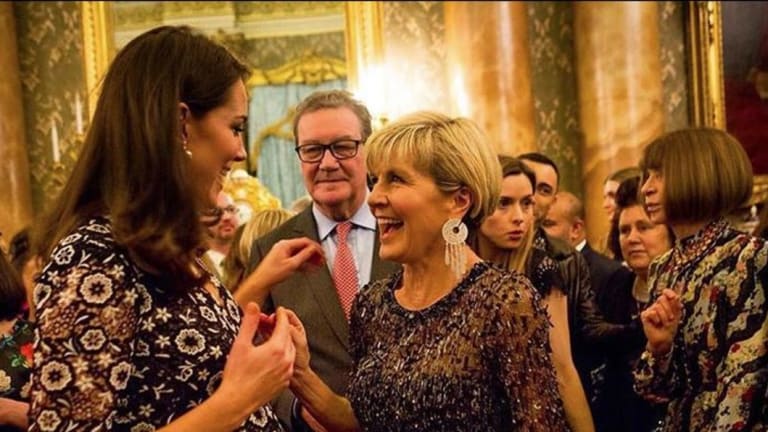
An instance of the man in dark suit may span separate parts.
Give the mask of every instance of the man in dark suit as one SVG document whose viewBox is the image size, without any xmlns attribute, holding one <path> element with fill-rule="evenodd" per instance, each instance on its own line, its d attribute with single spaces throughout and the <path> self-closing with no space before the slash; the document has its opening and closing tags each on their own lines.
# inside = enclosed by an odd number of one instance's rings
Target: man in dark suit
<svg viewBox="0 0 768 432">
<path fill-rule="evenodd" d="M 250 262 L 251 271 L 259 265 L 273 246 L 282 240 L 305 237 L 319 243 L 324 251 L 325 263 L 317 271 L 296 272 L 271 287 L 262 308 L 269 312 L 281 305 L 293 310 L 301 320 L 307 332 L 312 368 L 337 394 L 345 394 L 348 378 L 352 363 L 349 353 L 349 310 L 354 292 L 372 281 L 386 277 L 399 268 L 395 263 L 381 261 L 378 256 L 379 242 L 376 222 L 366 202 L 368 193 L 363 146 L 371 131 L 371 117 L 366 107 L 345 91 L 332 90 L 313 93 L 297 106 L 294 125 L 296 147 L 305 186 L 314 203 L 271 233 L 254 242 Z M 287 390 L 274 404 L 277 414 L 289 429 L 297 429 L 302 417 L 307 415 Z M 354 291 L 351 295 L 344 289 L 351 285 Z M 339 270 L 341 260 L 348 270 Z"/>
<path fill-rule="evenodd" d="M 566 191 L 557 192 L 556 198 L 542 223 L 545 230 L 550 236 L 563 240 L 582 253 L 589 267 L 592 287 L 598 299 L 605 287 L 612 283 L 616 283 L 617 278 L 625 277 L 632 272 L 617 261 L 611 259 L 595 251 L 586 241 L 586 232 L 584 220 L 584 208 L 580 200 L 574 195 Z"/>
</svg>

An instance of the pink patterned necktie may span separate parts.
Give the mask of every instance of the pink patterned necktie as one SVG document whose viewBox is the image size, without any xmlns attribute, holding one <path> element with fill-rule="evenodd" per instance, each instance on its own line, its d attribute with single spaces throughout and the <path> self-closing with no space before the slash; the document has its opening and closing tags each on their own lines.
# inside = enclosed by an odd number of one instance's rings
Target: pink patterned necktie
<svg viewBox="0 0 768 432">
<path fill-rule="evenodd" d="M 358 284 L 357 273 L 354 259 L 347 241 L 347 236 L 352 227 L 352 223 L 348 221 L 336 224 L 337 242 L 337 249 L 334 261 L 333 271 L 332 275 L 342 308 L 348 321 L 349 320 L 351 307 L 358 290 Z"/>
</svg>

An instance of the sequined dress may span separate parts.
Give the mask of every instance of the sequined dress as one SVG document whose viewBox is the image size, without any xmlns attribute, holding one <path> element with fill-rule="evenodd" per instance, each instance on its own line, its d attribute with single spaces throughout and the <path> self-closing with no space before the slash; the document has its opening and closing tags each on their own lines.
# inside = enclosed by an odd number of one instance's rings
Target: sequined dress
<svg viewBox="0 0 768 432">
<path fill-rule="evenodd" d="M 225 361 L 238 329 L 241 317 L 239 308 L 227 291 L 216 279 L 212 278 L 223 301 L 220 305 L 202 286 L 185 294 L 173 294 L 164 290 L 157 280 L 140 270 L 113 239 L 108 218 L 95 218 L 84 224 L 57 245 L 36 286 L 36 302 L 38 309 L 38 325 L 35 338 L 30 431 L 111 430 L 146 432 L 160 428 L 206 400 L 220 384 Z M 253 413 L 237 430 L 242 431 L 275 431 L 283 429 L 269 407 L 265 406 Z"/>
<path fill-rule="evenodd" d="M 699 432 L 768 430 L 768 410 L 766 402 L 768 387 L 768 354 L 766 344 L 768 329 L 768 301 L 765 296 L 768 285 L 768 243 L 764 240 L 737 232 L 724 221 L 720 220 L 709 224 L 696 235 L 678 241 L 674 248 L 652 263 L 648 282 L 653 300 L 666 288 L 676 291 L 681 297 L 684 312 L 670 352 L 665 358 L 655 359 L 647 350 L 642 354 L 634 373 L 636 391 L 651 401 L 670 401 L 663 429 L 668 432 L 695 431 Z"/>
<path fill-rule="evenodd" d="M 350 333 L 350 344 L 354 364 L 348 396 L 360 424 L 367 431 L 567 431 L 548 346 L 548 321 L 528 280 L 520 274 L 507 272 L 482 262 L 475 265 L 453 291 L 431 306 L 419 311 L 410 311 L 399 305 L 393 292 L 401 286 L 402 270 L 387 279 L 374 282 L 358 296 L 353 311 Z"/>
</svg>

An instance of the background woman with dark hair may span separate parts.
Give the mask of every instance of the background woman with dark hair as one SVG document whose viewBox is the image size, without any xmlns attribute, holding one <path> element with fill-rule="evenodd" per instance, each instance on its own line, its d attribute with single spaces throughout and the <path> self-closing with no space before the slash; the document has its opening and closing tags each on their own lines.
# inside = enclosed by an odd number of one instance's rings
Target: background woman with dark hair
<svg viewBox="0 0 768 432">
<path fill-rule="evenodd" d="M 669 401 L 664 431 L 721 431 L 764 430 L 768 427 L 764 397 L 768 389 L 768 300 L 765 293 L 768 288 L 768 244 L 765 240 L 735 231 L 723 217 L 748 201 L 752 191 L 752 172 L 750 162 L 740 143 L 728 133 L 714 129 L 686 129 L 667 134 L 655 140 L 645 149 L 641 166 L 646 176 L 642 189 L 647 213 L 653 223 L 669 225 L 678 239 L 673 249 L 652 263 L 648 284 L 653 304 L 640 314 L 648 342 L 635 371 L 636 390 L 650 400 Z"/>
<path fill-rule="evenodd" d="M 32 324 L 24 318 L 25 290 L 18 275 L 7 259 L 4 253 L 0 250 L 0 432 L 7 432 L 23 430 L 27 429 L 28 398 L 28 384 L 32 359 L 32 347 L 33 333 Z"/>
<path fill-rule="evenodd" d="M 663 406 L 655 406 L 642 399 L 634 392 L 632 371 L 646 343 L 639 317 L 639 313 L 646 308 L 650 300 L 647 283 L 650 262 L 670 249 L 674 240 L 674 235 L 666 225 L 651 222 L 643 207 L 639 194 L 640 178 L 634 177 L 621 182 L 615 194 L 615 211 L 611 230 L 616 232 L 618 248 L 613 251 L 617 259 L 624 260 L 632 271 L 629 278 L 623 278 L 615 284 L 608 285 L 597 295 L 597 302 L 605 318 L 613 323 L 626 325 L 626 331 L 613 343 L 606 346 L 607 361 L 606 376 L 606 408 L 611 424 L 605 430 L 632 432 L 646 432 L 654 430 L 663 416 Z"/>
<path fill-rule="evenodd" d="M 289 384 L 295 352 L 289 333 L 286 311 L 278 308 L 272 335 L 258 347 L 252 344 L 259 325 L 259 307 L 248 304 L 243 315 L 227 290 L 202 262 L 201 255 L 206 246 L 202 216 L 215 206 L 216 198 L 233 163 L 245 159 L 242 135 L 247 117 L 246 68 L 223 47 L 186 27 L 159 27 L 137 37 L 118 53 L 107 73 L 82 152 L 54 208 L 40 223 L 41 256 L 47 261 L 35 289 L 38 311 L 30 430 L 166 430 L 170 431 L 281 430 L 281 426 L 267 403 Z M 267 263 L 269 269 L 295 264 L 322 249 L 310 242 L 303 242 L 302 254 Z"/>
</svg>

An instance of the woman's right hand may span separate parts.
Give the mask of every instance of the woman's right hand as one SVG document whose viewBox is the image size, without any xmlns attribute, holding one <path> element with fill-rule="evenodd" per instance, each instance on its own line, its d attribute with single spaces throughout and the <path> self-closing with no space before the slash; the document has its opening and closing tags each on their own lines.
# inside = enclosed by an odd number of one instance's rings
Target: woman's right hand
<svg viewBox="0 0 768 432">
<path fill-rule="evenodd" d="M 234 341 L 225 366 L 221 385 L 217 391 L 224 399 L 242 409 L 241 413 L 246 416 L 267 403 L 288 387 L 292 375 L 296 352 L 292 341 L 287 310 L 281 307 L 276 310 L 274 328 L 266 341 L 255 347 L 253 341 L 259 330 L 260 316 L 259 307 L 254 303 L 248 303 L 244 309 L 240 330 Z"/>
<path fill-rule="evenodd" d="M 262 305 L 268 296 L 272 286 L 283 281 L 296 272 L 319 267 L 325 263 L 324 252 L 320 244 L 306 237 L 281 240 L 274 244 L 255 270 L 250 273 L 235 290 L 234 296 L 237 302 L 242 306 L 252 301 Z"/>
<path fill-rule="evenodd" d="M 654 356 L 660 356 L 666 354 L 671 350 L 674 337 L 676 333 L 682 317 L 683 306 L 678 294 L 666 288 L 654 303 L 640 314 L 643 329 L 647 339 L 647 347 Z"/>
<path fill-rule="evenodd" d="M 274 244 L 257 268 L 248 277 L 248 279 L 255 278 L 265 282 L 271 285 L 281 282 L 290 276 L 296 271 L 308 269 L 313 265 L 318 266 L 324 264 L 324 252 L 320 244 L 306 237 L 281 240 Z"/>
</svg>

